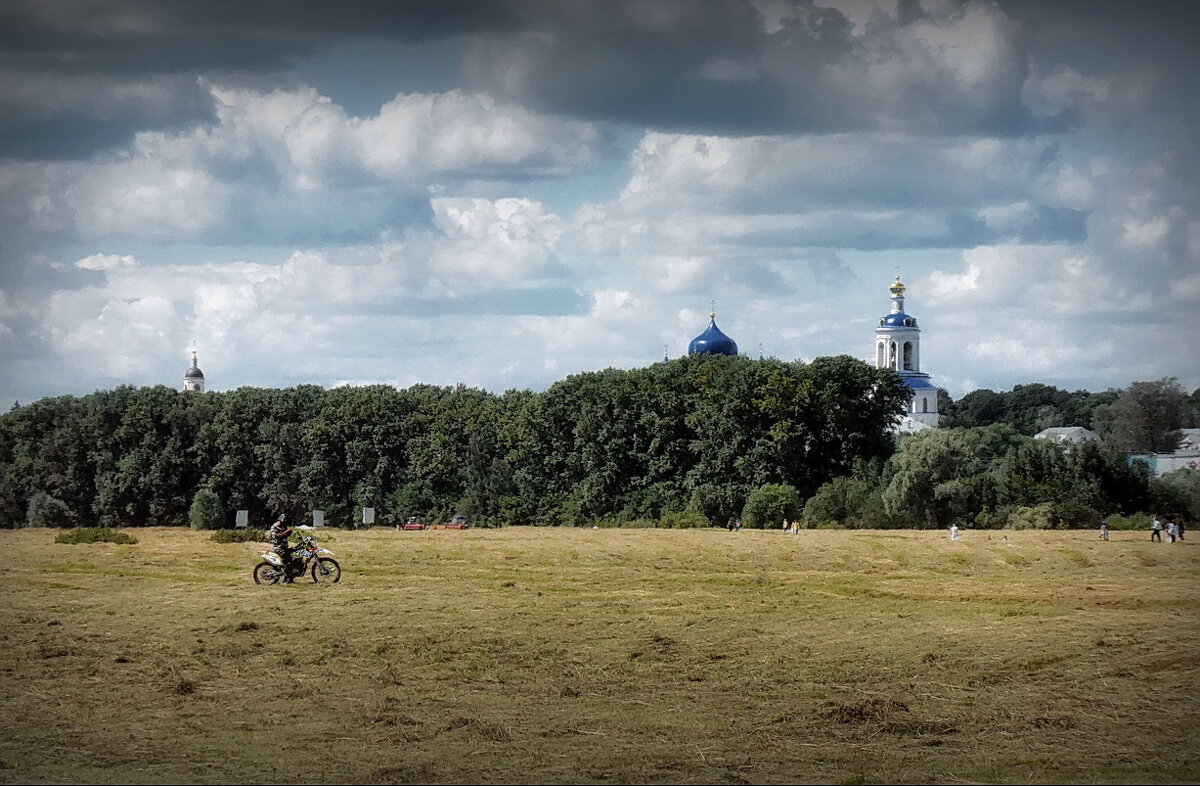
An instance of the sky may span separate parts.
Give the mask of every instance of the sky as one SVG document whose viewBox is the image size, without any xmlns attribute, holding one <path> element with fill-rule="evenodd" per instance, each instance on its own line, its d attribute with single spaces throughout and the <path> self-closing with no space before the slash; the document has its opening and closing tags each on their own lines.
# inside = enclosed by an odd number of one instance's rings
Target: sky
<svg viewBox="0 0 1200 786">
<path fill-rule="evenodd" d="M 521 0 L 510 2 L 343 0 L 337 3 L 243 0 L 235 4 L 149 0 L 9 0 L 0 14 L 0 405 L 131 384 L 180 386 L 194 346 L 210 389 L 420 383 L 539 390 L 573 373 L 642 366 L 684 354 L 716 301 L 717 323 L 746 353 L 790 360 L 845 353 L 867 361 L 896 274 L 908 285 L 906 308 L 922 325 L 921 368 L 953 396 L 1033 382 L 1094 391 L 1174 376 L 1189 390 L 1199 386 L 1200 224 L 1197 189 L 1200 118 L 1200 3 L 946 0 Z"/>
</svg>

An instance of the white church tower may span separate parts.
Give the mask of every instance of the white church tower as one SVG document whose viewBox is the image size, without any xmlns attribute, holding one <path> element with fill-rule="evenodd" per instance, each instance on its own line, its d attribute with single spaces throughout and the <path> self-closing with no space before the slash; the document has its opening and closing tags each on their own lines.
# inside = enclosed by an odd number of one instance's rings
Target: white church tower
<svg viewBox="0 0 1200 786">
<path fill-rule="evenodd" d="M 205 388 L 205 378 L 202 372 L 198 367 L 197 362 L 197 352 L 193 346 L 191 363 L 190 367 L 185 371 L 184 378 L 184 391 L 192 391 L 203 392 Z"/>
<path fill-rule="evenodd" d="M 875 364 L 877 368 L 888 368 L 898 373 L 910 391 L 908 411 L 896 429 L 902 432 L 914 432 L 939 425 L 937 389 L 930 380 L 930 375 L 921 372 L 919 348 L 920 332 L 915 317 L 904 313 L 904 296 L 905 288 L 898 275 L 890 288 L 892 305 L 890 313 L 881 318 L 875 332 Z"/>
</svg>

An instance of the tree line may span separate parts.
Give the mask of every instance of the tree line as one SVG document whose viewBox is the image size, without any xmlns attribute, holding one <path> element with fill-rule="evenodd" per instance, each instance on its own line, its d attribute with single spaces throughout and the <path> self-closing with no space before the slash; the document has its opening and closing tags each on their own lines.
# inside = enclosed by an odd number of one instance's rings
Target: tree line
<svg viewBox="0 0 1200 786">
<path fill-rule="evenodd" d="M 1097 432 L 1109 447 L 1128 452 L 1171 452 L 1178 443 L 1177 429 L 1200 426 L 1200 388 L 1188 395 L 1173 377 L 1155 381 L 1133 382 L 1129 388 L 1092 393 L 1085 390 L 1069 391 L 1038 383 L 1015 386 L 1011 391 L 975 390 L 954 401 L 943 391 L 939 391 L 939 406 L 943 427 L 980 427 L 1000 424 L 1011 426 L 1017 433 L 1031 436 L 1047 428 L 1067 426 L 1081 426 Z"/>
<path fill-rule="evenodd" d="M 28 524 L 31 508 L 49 512 L 58 523 L 133 526 L 183 524 L 197 492 L 214 492 L 227 516 L 242 508 L 259 524 L 282 512 L 301 522 L 311 509 L 325 510 L 327 522 L 350 525 L 361 507 L 375 507 L 386 524 L 416 515 L 437 519 L 459 512 L 482 524 L 582 525 L 601 518 L 644 519 L 687 510 L 716 521 L 739 514 L 751 489 L 766 483 L 789 484 L 808 496 L 829 479 L 850 471 L 856 459 L 885 458 L 894 450 L 889 426 L 903 409 L 907 394 L 896 376 L 842 355 L 809 363 L 695 355 L 629 371 L 612 369 L 570 376 L 542 392 L 512 391 L 499 395 L 463 386 L 364 387 L 264 389 L 244 388 L 226 392 L 184 393 L 164 387 L 121 387 L 88 395 L 46 398 L 0 415 L 0 527 Z"/>
<path fill-rule="evenodd" d="M 1149 513 L 1191 521 L 1200 520 L 1200 471 L 1184 469 L 1153 479 L 1145 463 L 1130 460 L 1127 453 L 1095 441 L 1070 446 L 1023 435 L 1007 424 L 968 428 L 932 429 L 902 439 L 901 448 L 883 464 L 861 463 L 848 475 L 829 482 L 806 502 L 802 518 L 808 527 L 835 526 L 854 528 L 939 528 L 954 524 L 985 528 L 1076 528 L 1097 526 L 1106 517 L 1114 528 L 1148 525 Z"/>
<path fill-rule="evenodd" d="M 311 509 L 325 510 L 327 523 L 352 527 L 362 507 L 375 507 L 381 523 L 399 523 L 413 515 L 437 521 L 459 512 L 481 525 L 624 525 L 637 522 L 676 526 L 719 523 L 744 515 L 751 526 L 778 526 L 783 516 L 807 526 L 910 527 L 1091 524 L 1099 515 L 1168 508 L 1189 512 L 1195 484 L 1153 480 L 1126 457 L 1121 440 L 1131 435 L 1170 441 L 1171 430 L 1195 422 L 1194 402 L 1170 379 L 1101 394 L 1069 393 L 1042 385 L 1017 386 L 1010 394 L 978 390 L 943 408 L 947 427 L 900 439 L 890 431 L 909 396 L 897 376 L 843 355 L 806 362 L 695 355 L 632 370 L 607 370 L 573 375 L 538 393 L 518 389 L 498 395 L 466 386 L 242 388 L 228 392 L 184 393 L 161 386 L 46 398 L 0 415 L 0 525 L 183 525 L 198 494 L 226 527 L 241 508 L 260 526 L 281 512 L 300 522 Z M 1028 436 L 1052 421 L 1052 425 L 1098 425 L 1108 442 L 1069 449 Z"/>
</svg>

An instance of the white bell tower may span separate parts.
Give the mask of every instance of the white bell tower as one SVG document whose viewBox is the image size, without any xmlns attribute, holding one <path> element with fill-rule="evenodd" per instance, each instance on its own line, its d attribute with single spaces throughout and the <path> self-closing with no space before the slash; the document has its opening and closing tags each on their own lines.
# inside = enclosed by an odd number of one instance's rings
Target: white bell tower
<svg viewBox="0 0 1200 786">
<path fill-rule="evenodd" d="M 875 364 L 877 368 L 886 368 L 898 373 L 910 391 L 908 412 L 897 428 L 901 431 L 915 431 L 930 427 L 937 427 L 939 423 L 937 388 L 930 380 L 929 375 L 920 371 L 920 332 L 916 318 L 904 312 L 904 295 L 906 288 L 897 276 L 889 289 L 891 296 L 891 311 L 879 320 L 879 324 L 875 331 Z"/>
<path fill-rule="evenodd" d="M 202 372 L 198 367 L 197 362 L 197 352 L 195 347 L 193 347 L 190 367 L 185 371 L 184 378 L 184 391 L 190 391 L 203 392 L 205 388 L 205 378 Z"/>
</svg>

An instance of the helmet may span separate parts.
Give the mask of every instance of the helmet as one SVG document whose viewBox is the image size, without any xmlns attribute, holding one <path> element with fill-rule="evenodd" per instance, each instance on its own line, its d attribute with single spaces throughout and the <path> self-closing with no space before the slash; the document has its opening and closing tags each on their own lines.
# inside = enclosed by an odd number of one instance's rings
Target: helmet
<svg viewBox="0 0 1200 786">
<path fill-rule="evenodd" d="M 287 519 L 286 515 L 285 513 L 281 513 L 278 517 L 277 521 L 281 523 L 285 523 Z"/>
</svg>

